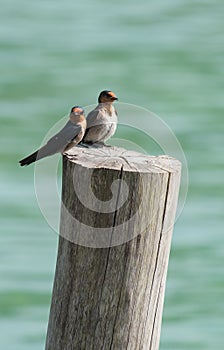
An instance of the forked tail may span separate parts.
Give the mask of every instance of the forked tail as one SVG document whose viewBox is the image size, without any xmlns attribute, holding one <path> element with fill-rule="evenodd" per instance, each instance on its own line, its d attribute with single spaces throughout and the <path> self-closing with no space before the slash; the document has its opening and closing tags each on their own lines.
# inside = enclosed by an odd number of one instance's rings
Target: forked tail
<svg viewBox="0 0 224 350">
<path fill-rule="evenodd" d="M 34 153 L 19 161 L 20 165 L 23 166 L 27 166 L 32 163 L 36 161 L 37 159 L 37 157 L 38 151 L 34 152 Z"/>
</svg>

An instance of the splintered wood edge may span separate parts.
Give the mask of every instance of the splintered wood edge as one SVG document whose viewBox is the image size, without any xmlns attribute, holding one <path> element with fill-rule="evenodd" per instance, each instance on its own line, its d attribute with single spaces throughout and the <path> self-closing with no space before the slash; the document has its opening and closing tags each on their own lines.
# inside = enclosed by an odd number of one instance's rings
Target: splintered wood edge
<svg viewBox="0 0 224 350">
<path fill-rule="evenodd" d="M 172 173 L 181 171 L 181 163 L 177 160 L 167 155 L 155 156 L 144 154 L 134 151 L 118 147 L 110 147 L 106 146 L 102 147 L 91 146 L 87 148 L 81 145 L 71 149 L 64 154 L 65 159 L 80 166 L 90 168 L 103 168 L 117 170 L 121 170 L 121 168 L 125 171 L 129 172 L 154 173 L 161 173 L 165 172 Z"/>
</svg>

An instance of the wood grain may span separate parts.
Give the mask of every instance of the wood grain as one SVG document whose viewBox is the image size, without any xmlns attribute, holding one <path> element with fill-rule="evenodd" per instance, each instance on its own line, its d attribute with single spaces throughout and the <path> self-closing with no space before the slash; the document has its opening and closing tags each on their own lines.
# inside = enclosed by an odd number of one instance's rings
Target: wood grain
<svg viewBox="0 0 224 350">
<path fill-rule="evenodd" d="M 138 350 L 147 349 L 155 350 L 159 348 L 160 332 L 167 270 L 180 181 L 180 162 L 167 156 L 154 157 L 114 147 L 92 148 L 75 147 L 63 160 L 63 178 L 61 224 L 57 262 L 46 344 L 46 350 L 114 349 L 118 350 L 129 349 Z M 85 195 L 84 205 L 77 194 L 77 188 Z M 112 186 L 118 180 L 117 186 Z"/>
</svg>

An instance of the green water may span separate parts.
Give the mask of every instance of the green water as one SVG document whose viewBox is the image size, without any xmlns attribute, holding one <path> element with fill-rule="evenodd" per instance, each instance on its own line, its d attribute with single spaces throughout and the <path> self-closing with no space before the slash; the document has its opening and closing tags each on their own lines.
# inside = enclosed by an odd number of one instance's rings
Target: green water
<svg viewBox="0 0 224 350">
<path fill-rule="evenodd" d="M 160 350 L 220 350 L 224 348 L 223 322 L 224 308 L 223 254 L 224 238 L 223 220 L 224 170 L 223 164 L 224 104 L 223 92 L 224 84 L 224 23 L 223 19 L 224 5 L 222 0 L 204 1 L 132 1 L 114 2 L 84 0 L 78 3 L 70 0 L 60 1 L 9 1 L 1 3 L 0 19 L 1 23 L 0 41 L 1 113 L 0 141 L 1 165 L 1 185 L 0 285 L 0 348 L 6 350 L 32 350 L 43 349 L 48 317 L 56 254 L 57 236 L 47 225 L 37 205 L 33 182 L 34 166 L 22 170 L 18 165 L 18 160 L 37 148 L 48 130 L 75 104 L 86 106 L 95 102 L 98 92 L 105 88 L 114 90 L 122 102 L 131 103 L 151 110 L 160 116 L 173 130 L 181 143 L 188 161 L 190 184 L 186 205 L 175 227 L 168 276 Z M 142 137 L 120 128 L 118 132 L 119 136 L 133 137 L 133 141 L 142 145 Z"/>
</svg>

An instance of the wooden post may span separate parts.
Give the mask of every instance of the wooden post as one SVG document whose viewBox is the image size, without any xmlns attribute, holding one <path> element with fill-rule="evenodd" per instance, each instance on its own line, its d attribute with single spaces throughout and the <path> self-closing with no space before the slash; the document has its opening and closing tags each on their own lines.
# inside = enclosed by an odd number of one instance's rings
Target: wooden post
<svg viewBox="0 0 224 350">
<path fill-rule="evenodd" d="M 112 350 L 130 349 L 135 350 L 155 350 L 159 348 L 160 333 L 166 278 L 172 233 L 175 217 L 180 178 L 180 162 L 167 156 L 154 157 L 114 147 L 88 148 L 77 147 L 72 150 L 73 154 L 63 158 L 63 177 L 61 223 L 57 263 L 45 350 Z"/>
</svg>

